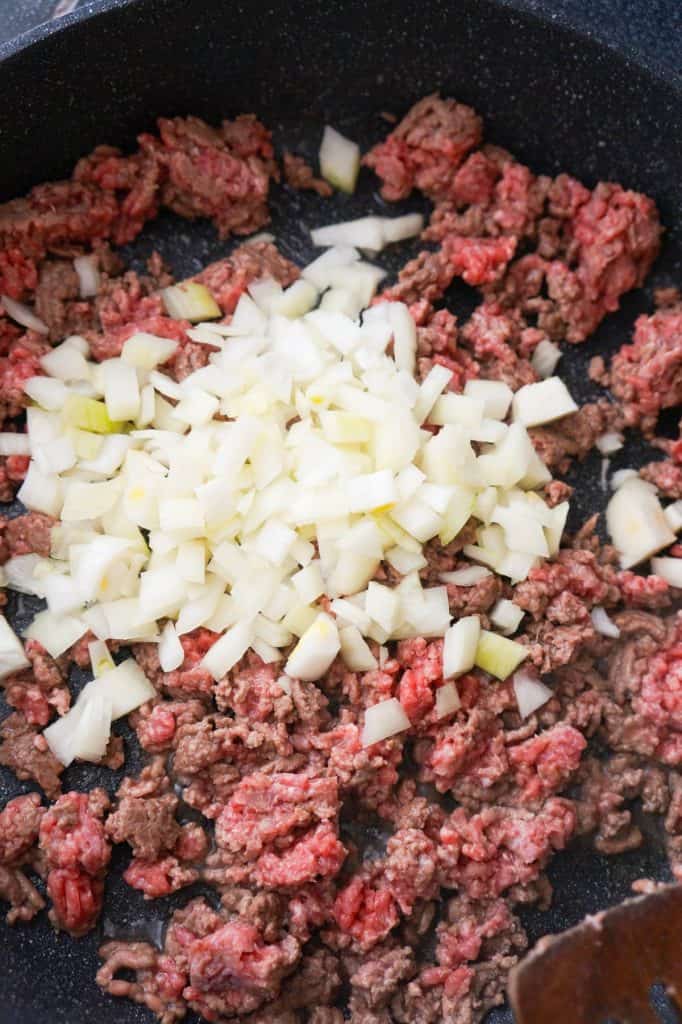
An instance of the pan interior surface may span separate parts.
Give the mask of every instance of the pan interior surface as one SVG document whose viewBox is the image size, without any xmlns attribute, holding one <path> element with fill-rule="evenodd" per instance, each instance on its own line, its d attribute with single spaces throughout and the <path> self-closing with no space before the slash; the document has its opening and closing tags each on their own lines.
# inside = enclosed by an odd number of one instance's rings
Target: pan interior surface
<svg viewBox="0 0 682 1024">
<path fill-rule="evenodd" d="M 74 22 L 5 57 L 0 67 L 1 95 L 22 100 L 0 107 L 0 199 L 12 198 L 36 183 L 64 176 L 79 157 L 101 142 L 131 146 L 138 131 L 151 128 L 157 115 L 195 114 L 211 121 L 253 110 L 274 132 L 275 142 L 313 160 L 327 120 L 365 147 L 387 134 L 383 111 L 401 115 L 414 100 L 437 90 L 472 105 L 484 116 L 487 140 L 508 147 L 536 172 L 567 171 L 591 185 L 599 179 L 615 180 L 655 197 L 667 230 L 663 252 L 645 289 L 629 294 L 588 343 L 565 357 L 561 373 L 581 402 L 597 395 L 585 372 L 591 356 L 617 349 L 629 335 L 635 315 L 651 307 L 652 288 L 682 282 L 682 194 L 677 183 L 682 162 L 682 95 L 674 84 L 565 29 L 483 0 L 434 0 L 418 5 L 377 0 L 370 11 L 356 0 L 339 5 L 310 0 L 292 6 L 273 0 L 267 5 L 169 0 L 138 0 Z M 83 1024 L 96 1018 L 102 1024 L 131 1024 L 152 1019 L 147 1010 L 103 996 L 94 982 L 101 935 L 156 940 L 169 911 L 203 890 L 196 887 L 150 905 L 121 881 L 128 855 L 118 846 L 112 864 L 100 928 L 78 942 L 53 932 L 44 913 L 28 926 L 1 927 L 5 978 L 1 1024 Z M 609 860 L 574 842 L 548 869 L 556 893 L 550 911 L 520 911 L 531 939 L 575 925 L 584 916 L 628 896 L 636 877 L 669 878 L 661 837 L 644 818 L 647 842 L 639 849 Z M 275 188 L 271 204 L 273 232 L 284 255 L 303 263 L 313 258 L 307 227 L 383 209 L 372 174 L 363 170 L 357 194 L 335 199 L 333 208 L 317 197 Z M 180 277 L 231 251 L 206 223 L 190 224 L 165 214 L 125 254 L 135 267 L 156 247 Z M 606 503 L 594 454 L 569 481 L 577 484 L 573 525 Z M 65 772 L 64 789 L 103 785 L 113 794 L 123 774 L 79 765 Z M 446 304 L 454 313 L 469 313 L 472 293 L 463 286 L 451 290 Z M 643 461 L 643 446 L 634 440 L 613 460 L 613 469 Z M 418 248 L 404 244 L 379 261 L 394 273 Z M 26 789 L 0 768 L 0 803 Z M 128 775 L 141 763 L 130 731 L 126 731 Z M 31 608 L 12 598 L 9 619 L 21 625 Z M 416 195 L 390 211 L 426 209 Z M 510 1022 L 508 1010 L 492 1012 L 490 1021 Z"/>
</svg>

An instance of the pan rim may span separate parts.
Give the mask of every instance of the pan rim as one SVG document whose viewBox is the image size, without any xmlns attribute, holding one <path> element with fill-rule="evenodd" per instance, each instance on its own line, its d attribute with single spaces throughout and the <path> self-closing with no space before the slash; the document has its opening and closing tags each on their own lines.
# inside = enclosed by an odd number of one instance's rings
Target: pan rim
<svg viewBox="0 0 682 1024">
<path fill-rule="evenodd" d="M 605 51 L 629 68 L 647 76 L 656 84 L 668 86 L 682 98 L 682 69 L 678 72 L 671 66 L 655 63 L 644 51 L 636 49 L 632 43 L 620 42 L 606 37 L 604 28 L 576 26 L 565 12 L 557 9 L 545 11 L 529 8 L 527 0 L 478 0 L 490 9 L 509 13 L 509 17 L 523 23 L 552 30 L 557 30 L 575 43 Z M 0 69 L 22 57 L 25 53 L 75 32 L 82 26 L 98 20 L 104 22 L 127 9 L 142 8 L 153 0 L 89 0 L 83 6 L 62 17 L 41 23 L 10 40 L 0 43 Z"/>
</svg>

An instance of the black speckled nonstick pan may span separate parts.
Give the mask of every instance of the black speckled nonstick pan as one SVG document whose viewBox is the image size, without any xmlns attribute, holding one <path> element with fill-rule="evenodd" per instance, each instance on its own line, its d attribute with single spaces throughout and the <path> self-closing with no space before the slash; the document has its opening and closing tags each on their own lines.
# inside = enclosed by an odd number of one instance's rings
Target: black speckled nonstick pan
<svg viewBox="0 0 682 1024">
<path fill-rule="evenodd" d="M 402 114 L 413 101 L 437 89 L 474 106 L 485 118 L 487 140 L 506 146 L 537 172 L 568 171 L 592 185 L 597 179 L 612 179 L 654 196 L 667 229 L 663 251 L 645 290 L 626 295 L 619 313 L 608 318 L 590 342 L 565 355 L 561 372 L 582 402 L 595 393 L 585 372 L 591 355 L 610 352 L 627 338 L 636 314 L 651 307 L 652 288 L 682 281 L 682 86 L 673 71 L 649 69 L 550 20 L 519 14 L 489 0 L 286 0 L 220 2 L 216 0 L 138 0 L 106 4 L 96 15 L 85 13 L 58 28 L 39 30 L 0 54 L 0 200 L 12 198 L 36 183 L 66 175 L 78 157 L 102 141 L 126 147 L 160 115 L 196 114 L 210 121 L 254 110 L 275 132 L 276 142 L 314 159 L 324 121 L 329 121 L 366 147 L 387 132 L 382 110 Z M 188 891 L 150 906 L 120 879 L 128 857 L 117 847 L 108 881 L 104 916 L 97 931 L 78 941 L 53 932 L 44 913 L 28 925 L 10 929 L 0 922 L 0 1024 L 127 1024 L 153 1020 L 147 1010 L 102 995 L 94 981 L 101 935 L 157 939 L 170 907 L 187 901 Z M 576 844 L 554 858 L 549 873 L 556 894 L 550 911 L 521 911 L 532 938 L 571 926 L 585 915 L 621 900 L 637 877 L 668 878 L 661 837 L 648 826 L 647 841 L 639 850 L 608 860 Z M 164 214 L 126 254 L 134 263 L 157 247 L 178 275 L 186 275 L 229 251 L 208 224 L 193 225 Z M 329 216 L 321 198 L 274 188 L 272 229 L 284 254 L 303 262 L 312 257 L 306 227 Z M 605 503 L 598 456 L 587 460 L 575 475 L 574 524 Z M 381 207 L 372 174 L 363 170 L 357 195 L 335 200 L 334 216 L 344 219 Z M 64 774 L 64 789 L 102 783 L 113 793 L 121 774 L 76 765 Z M 613 467 L 637 464 L 644 452 L 634 441 L 614 458 Z M 26 788 L 0 768 L 0 803 Z M 20 627 L 31 609 L 13 598 L 8 609 L 11 620 Z M 394 271 L 416 249 L 402 246 L 388 256 L 385 265 Z M 448 304 L 456 312 L 470 309 L 469 296 L 452 289 Z M 139 765 L 139 753 L 127 731 L 128 773 Z M 498 1010 L 489 1019 L 510 1022 L 509 1010 Z M 417 198 L 399 206 L 400 211 L 420 208 Z"/>
</svg>

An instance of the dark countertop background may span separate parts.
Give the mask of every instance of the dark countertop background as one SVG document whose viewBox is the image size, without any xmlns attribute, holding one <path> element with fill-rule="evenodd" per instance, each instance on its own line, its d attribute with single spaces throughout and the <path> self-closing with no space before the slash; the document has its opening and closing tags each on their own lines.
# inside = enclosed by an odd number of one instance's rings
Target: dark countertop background
<svg viewBox="0 0 682 1024">
<path fill-rule="evenodd" d="M 502 0 L 508 7 L 549 17 L 561 24 L 569 24 L 590 36 L 596 37 L 613 46 L 625 49 L 636 59 L 654 69 L 662 66 L 682 81 L 682 0 Z M 75 6 L 77 14 L 65 16 L 73 17 L 83 10 L 95 10 L 102 4 L 97 0 L 0 0 L 0 43 L 9 41 L 39 24 L 51 20 L 59 9 Z M 198 3 L 202 0 L 187 0 Z"/>
</svg>

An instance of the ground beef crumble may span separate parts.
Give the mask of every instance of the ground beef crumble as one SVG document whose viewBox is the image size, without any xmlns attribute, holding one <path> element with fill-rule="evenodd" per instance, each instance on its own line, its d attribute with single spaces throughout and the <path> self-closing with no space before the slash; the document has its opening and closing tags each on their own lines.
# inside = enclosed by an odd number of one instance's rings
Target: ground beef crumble
<svg viewBox="0 0 682 1024">
<path fill-rule="evenodd" d="M 138 775 L 124 778 L 112 800 L 101 790 L 61 792 L 61 768 L 39 731 L 70 706 L 69 666 L 88 667 L 87 636 L 56 661 L 33 640 L 24 644 L 30 666 L 1 680 L 9 715 L 0 724 L 0 764 L 43 791 L 17 796 L 0 811 L 0 892 L 10 924 L 31 919 L 47 904 L 54 926 L 79 937 L 99 919 L 112 844 L 124 844 L 131 856 L 123 880 L 151 901 L 199 882 L 215 896 L 192 898 L 171 915 L 162 945 L 114 940 L 102 945 L 98 984 L 109 994 L 134 1000 L 171 1024 L 193 1010 L 209 1021 L 255 1024 L 341 1024 L 346 1013 L 357 1024 L 475 1024 L 503 1000 L 507 974 L 528 944 L 515 909 L 525 903 L 549 904 L 548 861 L 576 835 L 589 836 L 603 855 L 632 849 L 644 841 L 633 810 L 662 815 L 672 873 L 682 879 L 682 618 L 674 611 L 679 595 L 661 577 L 620 570 L 614 550 L 601 544 L 592 521 L 514 589 L 493 573 L 471 586 L 446 585 L 452 615 L 487 617 L 502 596 L 525 612 L 515 637 L 528 648 L 528 668 L 550 679 L 552 698 L 522 721 L 510 681 L 498 683 L 476 669 L 457 680 L 461 707 L 440 721 L 433 710 L 442 680 L 442 641 L 419 638 L 393 644 L 379 669 L 350 673 L 340 658 L 316 685 L 295 680 L 285 694 L 275 668 L 250 653 L 217 683 L 198 664 L 218 635 L 202 628 L 182 637 L 185 661 L 175 672 L 163 672 L 155 643 L 135 643 L 132 652 L 157 694 L 129 718 L 147 760 Z M 646 275 L 659 249 L 660 225 L 653 201 L 610 182 L 588 188 L 569 175 L 539 176 L 501 148 L 483 143 L 481 118 L 464 104 L 432 95 L 418 103 L 364 158 L 389 202 L 419 190 L 434 204 L 421 252 L 404 266 L 382 297 L 406 302 L 417 327 L 417 378 L 439 363 L 453 372 L 449 387 L 459 393 L 472 378 L 502 380 L 515 390 L 538 379 L 531 360 L 542 339 L 581 343 Z M 194 117 L 162 119 L 130 155 L 103 145 L 79 162 L 72 176 L 0 206 L 0 293 L 31 304 L 48 327 L 48 337 L 18 328 L 0 306 L 0 416 L 7 431 L 23 430 L 24 380 L 40 372 L 40 359 L 64 334 L 80 333 L 97 361 L 116 356 L 131 333 L 149 331 L 179 344 L 164 369 L 178 381 L 206 363 L 212 347 L 190 340 L 188 323 L 168 317 L 160 291 L 174 280 L 156 253 L 144 273 L 126 270 L 110 245 L 129 243 L 164 206 L 185 218 L 210 218 L 221 237 L 252 234 L 268 222 L 268 187 L 279 175 L 268 130 L 250 114 L 214 128 Z M 607 367 L 597 356 L 590 375 L 612 394 L 530 434 L 537 451 L 553 471 L 563 473 L 588 454 L 601 434 L 633 427 L 653 437 L 659 412 L 682 402 L 682 309 L 676 289 L 667 289 Z M 265 275 L 288 287 L 300 272 L 270 241 L 247 241 L 197 274 L 228 319 L 250 283 Z M 50 555 L 53 519 L 39 512 L 0 519 L 0 564 L 17 555 Z M 365 749 L 360 738 L 366 707 L 395 695 L 409 711 L 410 731 Z M 659 457 L 640 471 L 668 499 L 682 499 L 682 442 L 658 439 Z M 473 519 L 450 545 L 425 544 L 424 583 L 471 564 L 462 550 L 476 539 Z M 282 154 L 285 184 L 327 196 L 332 189 L 298 155 Z M 456 277 L 478 292 L 476 309 L 465 321 L 439 306 Z M 82 299 L 72 258 L 92 250 L 100 278 L 98 295 Z M 29 467 L 26 457 L 10 456 L 0 464 L 0 499 L 10 501 Z M 605 607 L 621 633 L 617 640 L 598 635 L 589 614 Z M 367 821 L 383 838 L 380 848 L 364 851 L 356 836 Z M 551 507 L 570 497 L 569 485 L 555 479 L 543 491 Z M 104 764 L 120 768 L 124 757 L 121 737 L 113 737 Z M 396 571 L 382 566 L 380 578 L 397 583 Z"/>
</svg>

